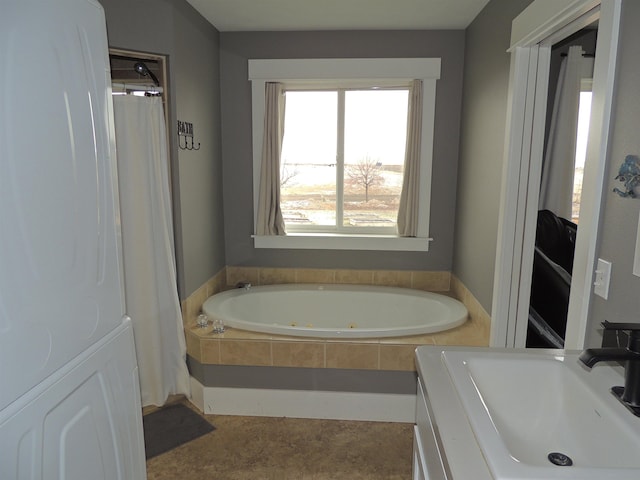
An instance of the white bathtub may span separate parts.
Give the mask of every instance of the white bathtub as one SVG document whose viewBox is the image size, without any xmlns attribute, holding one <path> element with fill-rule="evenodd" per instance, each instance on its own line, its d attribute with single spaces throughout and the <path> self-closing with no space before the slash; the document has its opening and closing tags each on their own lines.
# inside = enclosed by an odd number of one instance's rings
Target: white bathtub
<svg viewBox="0 0 640 480">
<path fill-rule="evenodd" d="M 459 326 L 466 321 L 468 313 L 463 304 L 449 297 L 433 293 L 401 288 L 351 285 L 316 285 L 286 284 L 288 285 L 256 286 L 247 289 L 239 288 L 217 294 L 207 299 L 203 305 L 203 311 L 211 318 L 222 318 L 226 326 L 258 332 L 296 336 L 334 338 L 392 337 L 433 333 Z"/>
</svg>

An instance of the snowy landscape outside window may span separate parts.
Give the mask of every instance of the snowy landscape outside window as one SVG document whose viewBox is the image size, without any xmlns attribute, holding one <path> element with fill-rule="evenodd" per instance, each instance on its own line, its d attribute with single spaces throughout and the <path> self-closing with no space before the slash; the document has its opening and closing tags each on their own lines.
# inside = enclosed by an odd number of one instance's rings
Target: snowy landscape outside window
<svg viewBox="0 0 640 480">
<path fill-rule="evenodd" d="M 332 231 L 358 233 L 397 233 L 396 222 L 401 191 L 405 153 L 408 91 L 408 87 L 389 89 L 342 89 L 314 91 L 287 90 L 286 95 L 284 138 L 280 164 L 281 206 L 287 232 Z"/>
</svg>

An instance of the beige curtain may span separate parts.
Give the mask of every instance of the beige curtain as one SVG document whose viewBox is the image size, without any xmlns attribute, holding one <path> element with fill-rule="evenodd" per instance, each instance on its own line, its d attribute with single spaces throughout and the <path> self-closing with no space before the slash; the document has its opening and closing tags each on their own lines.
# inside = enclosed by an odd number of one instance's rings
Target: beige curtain
<svg viewBox="0 0 640 480">
<path fill-rule="evenodd" d="M 406 149 L 405 156 L 403 184 L 400 201 L 397 221 L 398 235 L 402 237 L 417 237 L 418 225 L 420 157 L 421 145 L 423 89 L 421 80 L 413 80 L 409 96 Z"/>
<path fill-rule="evenodd" d="M 280 206 L 280 160 L 284 130 L 285 97 L 282 84 L 276 83 L 267 83 L 265 87 L 265 110 L 264 131 L 257 217 L 256 235 L 286 235 L 285 227 Z"/>
</svg>

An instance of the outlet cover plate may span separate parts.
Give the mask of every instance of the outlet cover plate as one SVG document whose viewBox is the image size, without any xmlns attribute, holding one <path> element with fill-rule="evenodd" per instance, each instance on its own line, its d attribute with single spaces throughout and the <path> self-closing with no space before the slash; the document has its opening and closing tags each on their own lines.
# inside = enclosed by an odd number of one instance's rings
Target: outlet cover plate
<svg viewBox="0 0 640 480">
<path fill-rule="evenodd" d="M 608 295 L 610 280 L 612 263 L 602 259 L 598 259 L 597 267 L 595 273 L 594 289 L 594 293 L 605 299 L 608 299 Z"/>
</svg>

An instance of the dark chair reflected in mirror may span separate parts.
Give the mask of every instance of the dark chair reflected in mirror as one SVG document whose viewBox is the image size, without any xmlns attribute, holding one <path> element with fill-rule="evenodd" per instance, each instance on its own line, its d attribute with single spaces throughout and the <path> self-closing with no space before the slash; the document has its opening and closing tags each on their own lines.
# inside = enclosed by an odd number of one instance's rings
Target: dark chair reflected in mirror
<svg viewBox="0 0 640 480">
<path fill-rule="evenodd" d="M 563 348 L 566 328 L 574 256 L 577 225 L 569 220 L 559 217 L 549 210 L 542 210 L 538 212 L 528 324 L 526 347 L 543 348 Z"/>
</svg>

